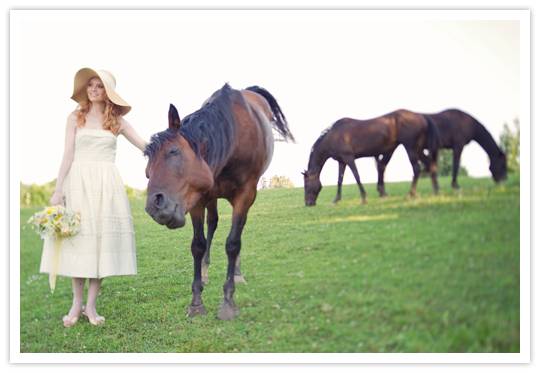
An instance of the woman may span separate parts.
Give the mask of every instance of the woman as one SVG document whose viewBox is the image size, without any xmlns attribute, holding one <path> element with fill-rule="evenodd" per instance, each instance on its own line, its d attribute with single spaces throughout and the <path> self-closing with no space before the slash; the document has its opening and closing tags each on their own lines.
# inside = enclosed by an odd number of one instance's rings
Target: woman
<svg viewBox="0 0 540 373">
<path fill-rule="evenodd" d="M 106 320 L 96 312 L 96 302 L 99 292 L 102 278 L 117 275 L 136 275 L 136 257 L 134 233 L 130 208 L 124 186 L 114 162 L 116 149 L 116 140 L 119 135 L 125 136 L 128 141 L 142 151 L 147 144 L 123 117 L 131 108 L 115 91 L 115 78 L 107 71 L 84 68 L 76 72 L 72 99 L 79 104 L 78 108 L 68 116 L 65 137 L 65 149 L 54 192 L 50 200 L 51 205 L 65 204 L 67 208 L 81 214 L 81 230 L 77 235 L 62 241 L 56 274 L 72 277 L 73 301 L 71 309 L 63 318 L 64 327 L 74 326 L 81 315 L 86 316 L 92 325 L 101 325 Z M 45 240 L 42 257 L 40 272 L 49 273 L 53 272 L 54 248 L 53 240 Z M 89 283 L 86 307 L 83 305 L 83 295 L 86 279 Z"/>
</svg>

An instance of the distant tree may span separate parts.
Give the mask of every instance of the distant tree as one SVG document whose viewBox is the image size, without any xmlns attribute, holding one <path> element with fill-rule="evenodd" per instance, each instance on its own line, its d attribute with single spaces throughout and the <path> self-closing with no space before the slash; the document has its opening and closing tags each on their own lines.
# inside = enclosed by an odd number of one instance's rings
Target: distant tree
<svg viewBox="0 0 540 373">
<path fill-rule="evenodd" d="M 503 130 L 500 136 L 499 141 L 500 146 L 502 150 L 506 153 L 507 161 L 507 169 L 509 173 L 519 173 L 520 167 L 520 122 L 519 118 L 515 118 L 513 121 L 514 130 L 511 129 L 508 123 L 504 123 Z"/>
<path fill-rule="evenodd" d="M 453 165 L 453 151 L 449 149 L 440 149 L 438 153 L 437 172 L 439 176 L 447 176 L 452 175 Z M 458 175 L 464 176 L 468 176 L 468 172 L 464 166 L 460 165 Z"/>
<path fill-rule="evenodd" d="M 294 186 L 293 182 L 287 177 L 285 176 L 281 176 L 276 175 L 272 176 L 268 184 L 268 188 L 293 188 Z"/>
</svg>

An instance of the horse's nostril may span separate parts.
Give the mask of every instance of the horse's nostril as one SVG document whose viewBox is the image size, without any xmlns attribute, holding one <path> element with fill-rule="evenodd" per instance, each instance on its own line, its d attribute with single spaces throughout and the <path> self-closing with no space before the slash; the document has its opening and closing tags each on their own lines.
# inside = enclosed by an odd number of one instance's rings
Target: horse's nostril
<svg viewBox="0 0 540 373">
<path fill-rule="evenodd" d="M 159 209 L 161 209 L 164 205 L 164 203 L 165 199 L 163 194 L 161 193 L 155 193 L 153 199 L 154 197 L 154 206 Z"/>
</svg>

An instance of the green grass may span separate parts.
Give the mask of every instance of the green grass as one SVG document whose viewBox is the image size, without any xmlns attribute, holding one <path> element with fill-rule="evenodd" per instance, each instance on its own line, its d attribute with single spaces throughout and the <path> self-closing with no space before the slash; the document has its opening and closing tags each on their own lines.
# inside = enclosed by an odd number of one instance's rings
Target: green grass
<svg viewBox="0 0 540 373">
<path fill-rule="evenodd" d="M 34 233 L 21 227 L 21 347 L 21 352 L 519 352 L 519 179 L 514 176 L 498 187 L 489 179 L 460 178 L 461 191 L 451 191 L 448 178 L 441 178 L 442 194 L 433 197 L 428 179 L 420 180 L 418 199 L 406 198 L 409 183 L 390 183 L 387 187 L 389 198 L 378 199 L 374 185 L 367 185 L 368 205 L 361 205 L 356 185 L 344 185 L 343 200 L 337 205 L 331 204 L 336 187 L 324 187 L 314 208 L 303 207 L 303 188 L 260 191 L 250 214 L 242 239 L 242 269 L 249 284 L 237 286 L 236 301 L 241 313 L 234 321 L 220 321 L 215 317 L 221 301 L 226 259 L 223 246 L 230 226 L 231 207 L 220 200 L 220 221 L 213 245 L 210 283 L 202 294 L 209 315 L 190 319 L 185 316 L 191 298 L 192 260 L 190 251 L 191 233 L 190 222 L 181 230 L 170 231 L 152 221 L 144 212 L 142 199 L 132 201 L 137 243 L 138 276 L 105 278 L 97 310 L 107 318 L 106 325 L 97 328 L 84 321 L 69 329 L 62 328 L 61 319 L 71 305 L 71 281 L 60 276 L 53 296 L 49 293 L 47 274 L 38 274 L 42 243 Z M 36 209 L 21 209 L 21 222 L 25 222 Z"/>
</svg>

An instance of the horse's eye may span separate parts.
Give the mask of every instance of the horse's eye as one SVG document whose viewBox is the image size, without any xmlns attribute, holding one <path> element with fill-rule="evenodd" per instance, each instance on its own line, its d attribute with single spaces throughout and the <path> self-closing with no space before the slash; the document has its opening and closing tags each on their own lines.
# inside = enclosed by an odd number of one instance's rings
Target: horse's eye
<svg viewBox="0 0 540 373">
<path fill-rule="evenodd" d="M 169 150 L 168 154 L 171 155 L 178 155 L 179 153 L 179 149 L 177 148 L 173 148 Z"/>
</svg>

